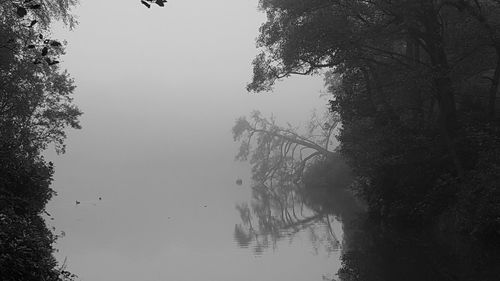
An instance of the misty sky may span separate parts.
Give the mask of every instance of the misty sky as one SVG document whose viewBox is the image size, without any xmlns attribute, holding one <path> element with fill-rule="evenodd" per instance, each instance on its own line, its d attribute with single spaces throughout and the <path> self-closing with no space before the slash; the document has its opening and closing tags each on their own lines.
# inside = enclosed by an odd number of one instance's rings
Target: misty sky
<svg viewBox="0 0 500 281">
<path fill-rule="evenodd" d="M 256 54 L 255 39 L 264 17 L 257 9 L 257 0 L 170 0 L 164 8 L 147 9 L 136 0 L 121 1 L 84 0 L 75 10 L 81 24 L 73 31 L 56 29 L 54 36 L 69 41 L 62 65 L 73 75 L 77 86 L 75 103 L 83 110 L 82 130 L 69 132 L 67 153 L 59 156 L 49 150 L 47 158 L 57 165 L 53 188 L 59 193 L 48 208 L 56 219 L 49 222 L 67 235 L 58 242 L 60 260 L 67 258 L 69 269 L 85 281 L 186 280 L 226 281 L 243 280 L 271 281 L 320 280 L 322 274 L 336 272 L 336 261 L 327 258 L 325 252 L 315 255 L 306 237 L 298 236 L 291 245 L 284 240 L 277 251 L 269 251 L 258 257 L 253 256 L 251 249 L 239 249 L 232 239 L 233 226 L 240 221 L 235 204 L 249 199 L 249 165 L 233 161 L 238 145 L 232 142 L 231 128 L 236 118 L 258 109 L 268 116 L 272 111 L 278 120 L 295 124 L 306 121 L 314 109 L 325 110 L 326 100 L 319 97 L 323 89 L 322 77 L 295 77 L 279 83 L 272 94 L 248 94 L 244 87 L 251 78 L 251 61 Z M 235 184 L 236 178 L 244 178 L 242 187 Z"/>
</svg>

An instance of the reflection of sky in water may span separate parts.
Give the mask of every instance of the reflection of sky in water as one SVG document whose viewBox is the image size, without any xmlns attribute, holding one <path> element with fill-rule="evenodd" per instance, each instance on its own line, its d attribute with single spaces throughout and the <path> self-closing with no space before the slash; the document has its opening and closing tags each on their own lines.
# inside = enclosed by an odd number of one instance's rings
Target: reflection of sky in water
<svg viewBox="0 0 500 281">
<path fill-rule="evenodd" d="M 259 24 L 265 19 L 256 10 L 257 0 L 241 1 L 170 1 L 165 9 L 145 9 L 137 2 L 87 0 L 77 9 L 80 25 L 74 32 L 57 31 L 69 44 L 62 66 L 67 68 L 78 84 L 76 102 L 85 113 L 82 119 L 83 130 L 69 132 L 67 155 L 54 156 L 50 151 L 47 157 L 57 165 L 54 186 L 59 194 L 49 205 L 49 211 L 55 219 L 48 222 L 67 235 L 58 242 L 60 260 L 68 258 L 69 269 L 86 281 L 171 280 L 273 280 L 320 280 L 323 274 L 336 272 L 338 265 L 338 251 L 330 257 L 320 247 L 317 255 L 305 230 L 292 239 L 279 240 L 276 251 L 267 250 L 257 257 L 248 249 L 240 249 L 233 240 L 234 225 L 241 222 L 234 204 L 250 199 L 248 164 L 233 162 L 238 145 L 232 142 L 231 128 L 236 118 L 258 108 L 266 115 L 273 111 L 277 119 L 297 124 L 307 120 L 313 108 L 323 109 L 326 102 L 318 98 L 323 87 L 322 77 L 297 77 L 278 84 L 275 93 L 256 95 L 246 93 L 244 88 L 251 76 L 251 61 L 257 52 L 254 43 Z M 243 186 L 235 185 L 236 178 L 243 178 Z"/>
</svg>

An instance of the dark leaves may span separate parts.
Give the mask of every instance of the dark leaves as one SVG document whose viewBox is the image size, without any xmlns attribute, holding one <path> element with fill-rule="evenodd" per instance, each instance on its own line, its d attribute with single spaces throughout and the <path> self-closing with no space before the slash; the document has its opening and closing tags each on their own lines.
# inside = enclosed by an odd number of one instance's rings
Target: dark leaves
<svg viewBox="0 0 500 281">
<path fill-rule="evenodd" d="M 55 47 L 59 47 L 63 45 L 59 42 L 54 40 L 50 42 L 50 46 Z"/>
<path fill-rule="evenodd" d="M 54 40 L 46 39 L 42 41 L 44 45 L 40 46 L 41 50 L 40 51 L 40 57 L 33 61 L 34 64 L 39 64 L 45 61 L 49 66 L 54 65 L 59 63 L 59 61 L 55 60 L 49 53 L 51 48 L 58 48 L 62 46 L 61 42 Z M 34 44 L 30 44 L 26 46 L 29 49 L 36 49 L 38 45 Z M 40 39 L 44 37 L 40 33 L 39 37 Z"/>
<path fill-rule="evenodd" d="M 33 22 L 32 20 L 30 24 L 29 27 L 33 27 L 37 22 L 37 20 L 33 20 Z"/>
<path fill-rule="evenodd" d="M 51 58 L 46 57 L 45 60 L 49 66 L 51 66 L 59 63 L 59 61 L 50 59 Z"/>
<path fill-rule="evenodd" d="M 155 2 L 158 6 L 163 7 L 164 7 L 164 3 L 168 2 L 165 0 L 156 0 L 156 2 Z"/>
<path fill-rule="evenodd" d="M 22 7 L 17 7 L 16 14 L 21 18 L 27 15 L 27 11 L 26 8 Z"/>
<path fill-rule="evenodd" d="M 32 4 L 34 5 L 29 5 L 28 8 L 31 9 L 40 9 L 41 8 L 41 4 Z"/>
<path fill-rule="evenodd" d="M 47 63 L 49 64 L 47 65 L 51 66 L 59 63 L 59 61 L 55 60 L 53 60 Z"/>
<path fill-rule="evenodd" d="M 152 7 L 151 6 L 149 3 L 143 0 L 140 2 L 148 8 Z"/>
</svg>

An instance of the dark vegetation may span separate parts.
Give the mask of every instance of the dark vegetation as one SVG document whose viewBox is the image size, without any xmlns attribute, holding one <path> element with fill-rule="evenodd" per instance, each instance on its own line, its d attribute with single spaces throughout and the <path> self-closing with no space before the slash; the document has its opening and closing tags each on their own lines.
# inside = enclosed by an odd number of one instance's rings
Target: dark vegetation
<svg viewBox="0 0 500 281">
<path fill-rule="evenodd" d="M 52 163 L 46 161 L 41 154 L 50 144 L 54 144 L 57 152 L 64 152 L 65 131 L 66 127 L 79 128 L 78 117 L 82 114 L 72 102 L 72 94 L 75 88 L 73 81 L 66 72 L 59 69 L 58 60 L 64 51 L 63 43 L 48 37 L 50 21 L 59 20 L 71 27 L 75 26 L 75 21 L 69 11 L 76 1 L 70 0 L 36 1 L 0 1 L 0 279 L 5 281 L 24 280 L 72 280 L 74 275 L 65 270 L 65 265 L 59 265 L 53 255 L 54 251 L 53 245 L 58 236 L 51 231 L 46 224 L 44 216 L 51 216 L 45 209 L 45 205 L 55 193 L 50 187 L 54 170 Z"/>
<path fill-rule="evenodd" d="M 349 223 L 344 226 L 344 237 L 341 260 L 343 264 L 337 273 L 337 277 L 330 280 L 355 281 L 388 281 L 407 280 L 411 281 L 424 280 L 476 280 L 493 281 L 498 280 L 500 273 L 498 266 L 500 259 L 497 249 L 480 243 L 471 242 L 469 237 L 448 233 L 435 233 L 427 228 L 415 229 L 389 227 L 364 217 L 360 217 L 354 222 Z"/>
<path fill-rule="evenodd" d="M 257 43 L 263 52 L 254 59 L 253 81 L 247 87 L 250 92 L 270 91 L 275 81 L 295 74 L 304 75 L 325 73 L 326 88 L 331 95 L 329 119 L 341 124 L 334 131 L 340 144 L 334 151 L 324 146 L 331 140 L 325 139 L 318 145 L 305 143 L 312 138 L 278 128 L 271 122 L 259 129 L 259 121 L 238 120 L 234 130 L 235 139 L 241 141 L 242 132 L 255 139 L 253 150 L 245 137 L 238 158 L 254 151 L 251 161 L 255 179 L 270 198 L 288 198 L 277 204 L 283 210 L 289 210 L 286 204 L 298 200 L 301 188 L 322 186 L 319 180 L 330 177 L 334 170 L 327 167 L 339 154 L 352 170 L 351 190 L 366 203 L 370 216 L 386 223 L 411 226 L 431 225 L 468 234 L 477 239 L 491 242 L 500 241 L 500 105 L 497 99 L 500 76 L 500 1 L 492 0 L 404 0 L 398 1 L 312 0 L 260 0 L 260 9 L 266 13 L 268 19 L 261 27 Z M 330 195 L 322 188 L 318 196 L 304 198 L 306 202 Z M 296 146 L 302 153 L 300 146 L 310 148 L 308 154 L 298 156 Z M 323 131 L 333 128 L 326 125 Z"/>
</svg>

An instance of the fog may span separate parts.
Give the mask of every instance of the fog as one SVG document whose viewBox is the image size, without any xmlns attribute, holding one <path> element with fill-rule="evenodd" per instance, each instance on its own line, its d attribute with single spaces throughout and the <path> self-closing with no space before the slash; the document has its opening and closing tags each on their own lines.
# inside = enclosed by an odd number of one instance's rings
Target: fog
<svg viewBox="0 0 500 281">
<path fill-rule="evenodd" d="M 49 223 L 66 234 L 57 244 L 59 260 L 67 259 L 68 269 L 84 280 L 102 281 L 121 280 L 259 280 L 321 280 L 321 274 L 335 272 L 338 267 L 336 259 L 329 259 L 327 253 L 313 251 L 307 238 L 299 235 L 293 242 L 280 241 L 279 251 L 268 250 L 260 256 L 254 256 L 251 250 L 238 248 L 232 237 L 233 226 L 240 221 L 234 204 L 250 199 L 249 165 L 233 161 L 239 145 L 232 141 L 231 128 L 236 118 L 257 109 L 265 115 L 273 114 L 279 122 L 297 124 L 305 122 L 315 109 L 324 111 L 326 100 L 320 97 L 323 87 L 322 76 L 294 77 L 278 83 L 273 93 L 253 94 L 246 93 L 245 86 L 251 79 L 251 62 L 256 54 L 255 39 L 264 17 L 257 9 L 257 0 L 169 1 L 164 8 L 147 9 L 137 1 L 107 1 L 85 0 L 74 10 L 80 23 L 74 31 L 57 28 L 54 35 L 67 40 L 68 44 L 62 64 L 74 78 L 77 86 L 75 103 L 83 110 L 82 130 L 68 132 L 67 154 L 57 155 L 52 151 L 47 151 L 47 158 L 55 163 L 56 170 L 53 188 L 59 193 L 49 204 L 48 210 L 54 218 Z M 237 186 L 234 181 L 243 178 L 243 186 Z"/>
</svg>

